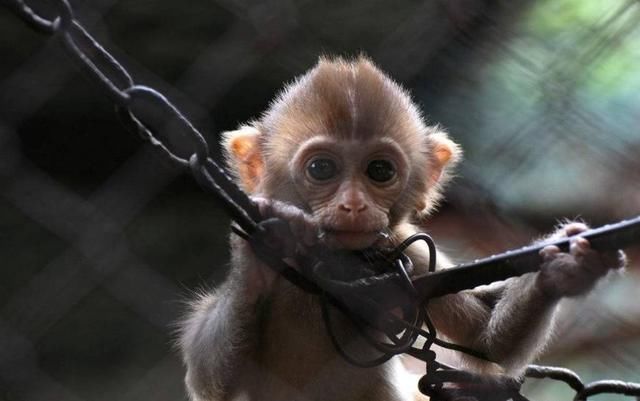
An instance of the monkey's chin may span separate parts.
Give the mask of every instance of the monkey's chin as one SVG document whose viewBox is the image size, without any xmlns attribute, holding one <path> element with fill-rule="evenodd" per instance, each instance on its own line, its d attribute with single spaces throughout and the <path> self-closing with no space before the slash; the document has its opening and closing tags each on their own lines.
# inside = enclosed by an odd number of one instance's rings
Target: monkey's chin
<svg viewBox="0 0 640 401">
<path fill-rule="evenodd" d="M 328 232 L 327 233 L 327 242 L 330 247 L 337 249 L 360 250 L 367 248 L 375 244 L 378 240 L 382 239 L 379 231 L 366 232 L 362 231 L 343 231 L 333 230 Z"/>
</svg>

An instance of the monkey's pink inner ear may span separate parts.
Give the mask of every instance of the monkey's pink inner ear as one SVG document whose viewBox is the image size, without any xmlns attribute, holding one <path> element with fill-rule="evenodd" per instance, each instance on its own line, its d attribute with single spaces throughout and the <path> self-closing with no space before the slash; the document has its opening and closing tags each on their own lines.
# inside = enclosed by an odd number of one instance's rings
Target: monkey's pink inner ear
<svg viewBox="0 0 640 401">
<path fill-rule="evenodd" d="M 456 164 L 460 157 L 461 152 L 459 146 L 448 138 L 445 132 L 438 132 L 431 135 L 434 163 L 432 167 L 431 179 L 433 183 L 437 182 L 441 179 L 446 168 Z"/>
<path fill-rule="evenodd" d="M 236 131 L 225 133 L 225 144 L 231 166 L 236 172 L 244 189 L 249 192 L 253 192 L 255 189 L 263 170 L 263 163 L 258 142 L 260 132 L 252 127 L 244 127 Z"/>
<path fill-rule="evenodd" d="M 436 146 L 434 154 L 436 158 L 439 165 L 442 166 L 446 165 L 451 159 L 453 155 L 453 152 L 447 145 L 440 143 L 436 145 Z"/>
</svg>

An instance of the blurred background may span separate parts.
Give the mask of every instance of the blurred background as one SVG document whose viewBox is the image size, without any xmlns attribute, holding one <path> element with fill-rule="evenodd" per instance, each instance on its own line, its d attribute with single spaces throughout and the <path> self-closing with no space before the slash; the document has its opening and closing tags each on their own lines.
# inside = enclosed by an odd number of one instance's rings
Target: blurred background
<svg viewBox="0 0 640 401">
<path fill-rule="evenodd" d="M 80 21 L 131 71 L 135 81 L 158 88 L 182 109 L 215 147 L 220 133 L 260 114 L 281 86 L 314 65 L 320 54 L 356 55 L 363 52 L 412 92 L 431 122 L 442 124 L 465 149 L 465 159 L 440 211 L 424 225 L 442 247 L 461 261 L 518 247 L 547 232 L 562 218 L 582 218 L 595 226 L 640 214 L 640 2 L 623 0 L 553 0 L 533 1 L 441 0 L 363 1 L 143 0 L 70 0 Z M 77 69 L 56 39 L 36 33 L 3 6 L 0 10 L 0 388 L 0 401 L 63 400 L 186 400 L 182 382 L 183 368 L 173 343 L 175 324 L 193 290 L 212 287 L 225 276 L 227 256 L 228 219 L 207 194 L 202 193 L 190 176 L 178 170 L 119 123 L 109 99 Z M 586 381 L 613 378 L 640 382 L 640 252 L 635 248 L 628 251 L 632 263 L 626 273 L 612 276 L 588 297 L 565 303 L 556 338 L 540 362 L 574 368 Z M 561 384 L 530 380 L 525 393 L 534 400 L 571 400 L 573 393 Z M 27 1 L 45 16 L 55 15 L 49 1 Z M 623 399 L 603 395 L 595 400 Z"/>
</svg>

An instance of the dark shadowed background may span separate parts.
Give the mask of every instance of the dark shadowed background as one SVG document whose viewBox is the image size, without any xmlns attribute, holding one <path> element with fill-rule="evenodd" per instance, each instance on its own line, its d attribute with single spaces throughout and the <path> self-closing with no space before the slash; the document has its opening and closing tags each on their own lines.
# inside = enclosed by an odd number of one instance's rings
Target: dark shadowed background
<svg viewBox="0 0 640 401">
<path fill-rule="evenodd" d="M 131 71 L 135 81 L 158 88 L 182 109 L 215 147 L 219 133 L 260 114 L 281 86 L 314 65 L 320 53 L 353 56 L 363 52 L 412 92 L 431 122 L 442 124 L 465 149 L 465 160 L 442 208 L 425 226 L 440 245 L 461 261 L 519 246 L 552 229 L 559 219 L 581 217 L 595 226 L 640 214 L 640 2 L 620 0 L 483 1 L 479 0 L 326 1 L 158 0 L 70 0 L 81 22 Z M 0 7 L 0 386 L 0 401 L 63 400 L 184 400 L 182 363 L 172 346 L 174 325 L 192 291 L 217 284 L 226 272 L 228 218 L 185 172 L 179 171 L 118 122 L 113 106 L 96 85 L 82 75 L 56 39 L 34 32 L 6 8 Z M 555 341 L 542 361 L 572 367 L 587 380 L 611 378 L 640 381 L 640 306 L 638 299 L 640 252 L 630 249 L 631 265 L 625 274 L 612 277 L 587 298 L 566 303 Z M 531 381 L 526 392 L 535 400 L 570 400 L 573 394 L 562 385 Z M 50 1 L 27 2 L 47 16 L 53 16 Z"/>
</svg>

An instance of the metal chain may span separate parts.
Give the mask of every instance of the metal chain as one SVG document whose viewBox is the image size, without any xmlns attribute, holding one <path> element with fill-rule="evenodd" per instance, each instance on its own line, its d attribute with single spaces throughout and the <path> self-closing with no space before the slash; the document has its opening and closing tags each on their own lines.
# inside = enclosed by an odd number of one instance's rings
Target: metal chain
<svg viewBox="0 0 640 401">
<path fill-rule="evenodd" d="M 136 84 L 126 69 L 107 51 L 98 43 L 76 19 L 72 8 L 67 0 L 53 0 L 58 13 L 57 17 L 50 19 L 41 16 L 22 0 L 3 0 L 13 11 L 37 31 L 58 37 L 69 54 L 94 82 L 98 84 L 115 104 L 118 115 L 124 124 L 153 146 L 171 162 L 180 168 L 189 169 L 196 180 L 205 190 L 212 193 L 218 197 L 226 211 L 245 233 L 250 234 L 254 233 L 261 218 L 257 208 L 243 191 L 237 187 L 222 168 L 210 157 L 208 145 L 203 136 L 175 105 L 170 102 L 163 94 L 151 87 Z M 187 147 L 184 143 L 185 139 L 190 143 Z"/>
<path fill-rule="evenodd" d="M 181 168 L 188 169 L 203 189 L 217 196 L 225 210 L 239 227 L 235 227 L 234 231 L 247 238 L 257 232 L 262 219 L 257 208 L 246 194 L 232 182 L 225 171 L 211 158 L 206 140 L 182 112 L 158 91 L 150 87 L 136 84 L 126 69 L 86 31 L 76 19 L 68 0 L 53 0 L 59 16 L 49 19 L 41 16 L 22 0 L 3 0 L 3 3 L 31 27 L 42 33 L 59 37 L 66 50 L 95 83 L 99 85 L 115 104 L 118 115 L 126 126 L 136 132 L 174 164 Z M 640 384 L 610 380 L 584 384 L 576 374 L 568 369 L 530 365 L 525 373 L 528 378 L 545 378 L 564 381 L 576 391 L 575 401 L 584 401 L 595 394 L 608 393 L 640 397 Z M 419 354 L 434 366 L 445 366 L 435 362 L 435 354 L 430 349 L 422 349 Z M 444 372 L 437 383 L 431 383 L 436 389 L 447 383 L 456 383 L 446 376 L 451 372 Z M 525 398 L 516 393 L 511 399 L 521 400 Z M 185 137 L 191 145 L 185 147 L 183 141 Z M 300 283 L 309 285 L 314 287 L 314 283 Z M 464 374 L 458 371 L 456 375 Z M 429 345 L 433 340 L 428 340 Z"/>
<path fill-rule="evenodd" d="M 640 401 L 640 383 L 625 382 L 617 380 L 601 380 L 585 384 L 576 373 L 568 369 L 564 368 L 534 365 L 529 365 L 526 370 L 525 377 L 540 379 L 551 379 L 564 382 L 576 392 L 574 401 L 586 401 L 589 397 L 601 394 L 618 394 L 628 396 L 634 396 Z"/>
</svg>

